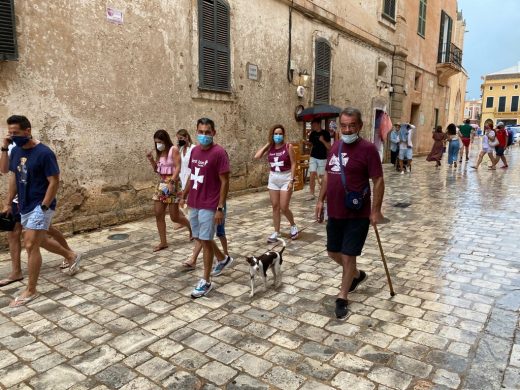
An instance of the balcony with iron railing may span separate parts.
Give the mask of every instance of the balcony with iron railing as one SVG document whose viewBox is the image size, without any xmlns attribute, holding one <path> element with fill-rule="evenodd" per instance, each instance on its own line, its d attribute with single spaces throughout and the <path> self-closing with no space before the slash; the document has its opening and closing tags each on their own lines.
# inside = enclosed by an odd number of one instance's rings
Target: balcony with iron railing
<svg viewBox="0 0 520 390">
<path fill-rule="evenodd" d="M 442 85 L 446 85 L 450 77 L 462 71 L 462 50 L 452 43 L 450 41 L 445 43 L 441 43 L 439 47 L 437 64 L 436 68 L 439 79 L 439 83 Z"/>
</svg>

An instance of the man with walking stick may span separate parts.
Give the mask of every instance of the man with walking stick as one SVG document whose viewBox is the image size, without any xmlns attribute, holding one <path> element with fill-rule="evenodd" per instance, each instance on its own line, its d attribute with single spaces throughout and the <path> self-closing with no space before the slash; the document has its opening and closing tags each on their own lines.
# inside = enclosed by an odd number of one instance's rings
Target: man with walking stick
<svg viewBox="0 0 520 390">
<path fill-rule="evenodd" d="M 316 217 L 320 221 L 325 199 L 327 199 L 328 220 L 327 225 L 327 247 L 328 255 L 342 267 L 342 280 L 336 303 L 335 313 L 337 318 L 344 319 L 348 316 L 347 299 L 349 292 L 353 292 L 368 276 L 365 272 L 357 269 L 356 258 L 361 254 L 368 232 L 370 225 L 375 226 L 383 220 L 381 208 L 384 192 L 384 183 L 382 166 L 379 154 L 376 148 L 372 143 L 361 138 L 359 134 L 363 125 L 361 112 L 357 109 L 348 107 L 340 113 L 340 141 L 334 143 L 327 160 L 326 171 L 316 206 Z M 371 195 L 369 179 L 373 182 L 373 197 L 371 205 Z"/>
</svg>

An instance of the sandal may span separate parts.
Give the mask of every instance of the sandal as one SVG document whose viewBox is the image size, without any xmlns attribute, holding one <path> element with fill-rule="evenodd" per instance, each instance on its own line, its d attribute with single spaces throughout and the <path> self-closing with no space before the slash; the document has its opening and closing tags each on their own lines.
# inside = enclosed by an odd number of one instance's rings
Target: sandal
<svg viewBox="0 0 520 390">
<path fill-rule="evenodd" d="M 13 283 L 18 282 L 23 280 L 23 276 L 22 278 L 16 279 L 6 279 L 0 280 L 0 287 L 3 287 L 9 285 Z"/>
<path fill-rule="evenodd" d="M 153 250 L 153 252 L 157 252 L 165 249 L 168 248 L 168 245 L 160 245 L 156 246 Z"/>
<path fill-rule="evenodd" d="M 31 296 L 27 297 L 17 296 L 9 305 L 9 307 L 13 308 L 23 306 L 36 299 L 39 295 L 40 294 L 36 293 Z"/>
<path fill-rule="evenodd" d="M 68 264 L 67 260 L 63 260 L 61 265 L 58 267 L 61 269 L 66 269 L 70 267 L 69 262 Z"/>
<path fill-rule="evenodd" d="M 185 261 L 182 265 L 184 265 L 182 266 L 188 270 L 194 270 L 196 267 L 196 263 L 193 263 L 189 261 Z"/>
</svg>

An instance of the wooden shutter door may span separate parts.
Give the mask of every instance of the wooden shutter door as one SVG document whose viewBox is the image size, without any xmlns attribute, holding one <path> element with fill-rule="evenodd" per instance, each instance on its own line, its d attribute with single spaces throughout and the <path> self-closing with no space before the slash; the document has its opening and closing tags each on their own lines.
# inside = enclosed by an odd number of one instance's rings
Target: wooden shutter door
<svg viewBox="0 0 520 390">
<path fill-rule="evenodd" d="M 0 60 L 18 60 L 18 55 L 16 39 L 16 31 L 14 11 L 14 0 L 0 0 Z"/>
<path fill-rule="evenodd" d="M 316 57 L 315 62 L 315 77 L 314 100 L 315 103 L 329 104 L 330 78 L 331 49 L 327 41 L 323 39 L 316 40 L 315 53 Z"/>
<path fill-rule="evenodd" d="M 230 90 L 230 57 L 229 8 L 226 3 L 221 0 L 199 0 L 199 86 L 203 89 L 226 91 Z"/>
</svg>

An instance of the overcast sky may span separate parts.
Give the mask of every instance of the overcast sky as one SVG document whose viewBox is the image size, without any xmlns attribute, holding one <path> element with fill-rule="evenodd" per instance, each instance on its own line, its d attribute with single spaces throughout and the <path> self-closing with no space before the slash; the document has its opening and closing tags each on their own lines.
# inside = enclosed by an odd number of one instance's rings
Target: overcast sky
<svg viewBox="0 0 520 390">
<path fill-rule="evenodd" d="M 463 52 L 463 65 L 469 76 L 466 99 L 480 98 L 480 85 L 482 81 L 480 77 L 515 65 L 520 61 L 520 0 L 458 0 L 458 8 L 463 11 L 463 16 L 466 21 L 466 31 Z"/>
</svg>

